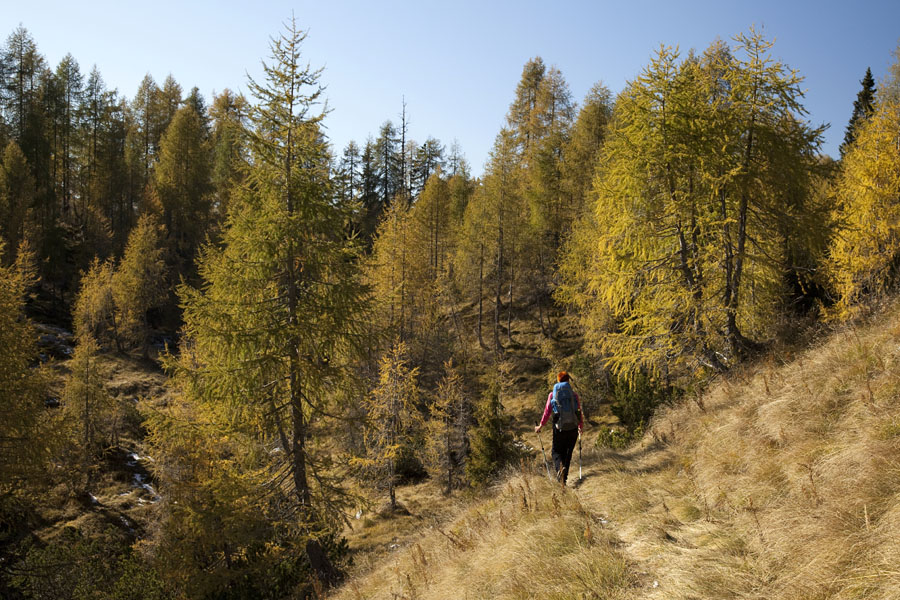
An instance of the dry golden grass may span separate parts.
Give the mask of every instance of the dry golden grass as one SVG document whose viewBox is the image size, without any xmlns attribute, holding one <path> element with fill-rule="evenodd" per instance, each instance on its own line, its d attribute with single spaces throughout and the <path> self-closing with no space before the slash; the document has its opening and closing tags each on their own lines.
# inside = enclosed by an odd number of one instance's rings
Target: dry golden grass
<svg viewBox="0 0 900 600">
<path fill-rule="evenodd" d="M 850 326 L 802 353 L 777 355 L 716 382 L 702 397 L 661 412 L 642 442 L 624 453 L 585 452 L 585 481 L 565 493 L 532 472 L 514 475 L 488 498 L 459 507 L 458 516 L 442 527 L 433 523 L 399 542 L 400 546 L 379 560 L 373 559 L 336 593 L 335 598 L 674 598 L 806 599 L 900 599 L 900 308 L 892 307 L 867 324 Z M 583 448 L 592 446 L 589 432 Z"/>
<path fill-rule="evenodd" d="M 365 575 L 350 580 L 334 597 L 354 599 L 495 598 L 622 598 L 631 583 L 631 575 L 617 541 L 600 515 L 594 512 L 571 490 L 564 490 L 542 478 L 531 475 L 512 476 L 486 500 L 470 501 L 455 519 L 443 525 L 429 525 L 371 568 Z"/>
</svg>

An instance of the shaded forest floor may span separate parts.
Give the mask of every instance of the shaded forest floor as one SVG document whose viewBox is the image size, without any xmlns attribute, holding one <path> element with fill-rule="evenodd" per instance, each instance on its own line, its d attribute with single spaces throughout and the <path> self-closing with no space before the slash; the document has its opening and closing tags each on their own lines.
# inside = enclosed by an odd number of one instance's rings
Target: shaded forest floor
<svg viewBox="0 0 900 600">
<path fill-rule="evenodd" d="M 105 424 L 104 436 L 109 442 L 103 451 L 103 457 L 99 464 L 89 472 L 71 473 L 53 488 L 36 508 L 33 533 L 39 541 L 50 542 L 68 527 L 75 528 L 88 538 L 114 538 L 123 544 L 129 544 L 146 536 L 154 520 L 153 515 L 155 506 L 160 499 L 155 488 L 151 467 L 153 460 L 144 450 L 143 441 L 145 434 L 138 405 L 152 406 L 166 401 L 168 394 L 165 377 L 156 362 L 132 356 L 112 353 L 98 355 L 98 368 L 106 390 L 111 397 L 110 418 Z M 48 363 L 47 371 L 49 378 L 51 399 L 61 398 L 70 367 L 69 361 L 55 360 Z M 66 451 L 76 454 L 80 450 L 74 446 Z M 56 405 L 47 410 L 63 410 Z M 71 421 L 62 426 L 72 426 Z"/>
</svg>

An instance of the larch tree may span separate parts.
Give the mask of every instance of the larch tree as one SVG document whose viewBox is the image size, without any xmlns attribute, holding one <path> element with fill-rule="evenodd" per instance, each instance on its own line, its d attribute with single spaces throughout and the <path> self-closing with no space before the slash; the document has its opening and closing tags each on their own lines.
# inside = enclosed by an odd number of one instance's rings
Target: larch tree
<svg viewBox="0 0 900 600">
<path fill-rule="evenodd" d="M 306 35 L 292 20 L 271 44 L 271 62 L 264 62 L 264 80 L 249 82 L 257 103 L 250 115 L 250 162 L 239 198 L 234 199 L 219 246 L 207 246 L 199 258 L 201 288 L 182 287 L 180 291 L 184 310 L 184 346 L 190 350 L 168 364 L 181 399 L 192 404 L 213 423 L 218 436 L 240 435 L 246 439 L 233 466 L 236 477 L 250 477 L 259 511 L 276 511 L 270 517 L 283 523 L 292 534 L 279 543 L 302 550 L 310 574 L 325 584 L 335 583 L 340 572 L 327 552 L 326 541 L 342 520 L 342 498 L 329 452 L 320 450 L 324 440 L 336 432 L 327 423 L 331 405 L 344 387 L 350 366 L 366 340 L 366 291 L 357 278 L 357 250 L 345 235 L 351 217 L 348 208 L 334 201 L 329 179 L 330 158 L 320 125 L 322 119 L 320 73 L 301 63 L 301 47 Z M 248 540 L 232 540 L 233 545 L 246 547 Z"/>
<path fill-rule="evenodd" d="M 100 369 L 98 361 L 98 345 L 90 334 L 82 334 L 77 337 L 77 345 L 70 366 L 70 373 L 66 380 L 63 398 L 66 421 L 71 429 L 70 440 L 77 467 L 84 479 L 79 483 L 82 490 L 87 490 L 93 482 L 97 464 L 100 458 L 103 445 L 109 441 L 109 425 L 114 407 L 114 400 L 103 384 L 104 375 Z"/>
<path fill-rule="evenodd" d="M 25 156 L 15 141 L 10 141 L 5 148 L 0 163 L 0 232 L 7 248 L 16 248 L 26 237 L 26 227 L 36 193 L 36 186 L 27 164 Z M 12 262 L 14 257 L 10 254 L 4 257 L 7 262 Z"/>
<path fill-rule="evenodd" d="M 691 55 L 681 62 L 676 51 L 663 47 L 647 69 L 621 94 L 616 106 L 616 124 L 603 151 L 601 167 L 596 179 L 596 236 L 578 243 L 592 252 L 585 260 L 592 268 L 569 271 L 569 276 L 586 277 L 579 286 L 606 308 L 589 313 L 595 317 L 605 312 L 610 321 L 585 323 L 589 337 L 596 340 L 609 365 L 620 375 L 631 376 L 643 371 L 669 378 L 691 376 L 700 366 L 720 372 L 740 356 L 759 348 L 759 339 L 772 334 L 772 324 L 786 294 L 785 283 L 797 245 L 808 247 L 827 236 L 821 221 L 822 207 L 812 206 L 807 191 L 818 166 L 815 155 L 822 131 L 804 124 L 798 75 L 769 56 L 770 43 L 754 32 L 736 37 L 738 58 L 723 44 L 715 44 L 700 57 Z"/>
<path fill-rule="evenodd" d="M 475 334 L 481 348 L 487 348 L 484 338 L 484 316 L 485 278 L 490 254 L 488 226 L 489 213 L 483 187 L 477 187 L 473 193 L 470 201 L 466 204 L 461 226 L 454 260 L 455 270 L 454 280 L 462 295 L 471 299 L 477 307 Z"/>
<path fill-rule="evenodd" d="M 484 194 L 476 197 L 485 202 L 484 210 L 487 218 L 490 269 L 487 277 L 491 282 L 491 294 L 493 298 L 493 344 L 495 351 L 502 352 L 501 329 L 504 294 L 507 299 L 507 326 L 506 333 L 507 343 L 512 341 L 510 323 L 515 283 L 522 265 L 523 249 L 526 244 L 528 214 L 521 191 L 522 170 L 515 148 L 516 140 L 514 131 L 504 128 L 498 135 L 491 153 L 484 180 Z"/>
<path fill-rule="evenodd" d="M 18 260 L 6 267 L 6 261 L 0 261 L 0 344 L 4 350 L 0 356 L 0 507 L 14 506 L 17 499 L 29 491 L 40 478 L 53 452 L 54 434 L 44 406 L 46 384 L 40 371 L 32 366 L 37 357 L 36 333 L 24 313 L 27 290 L 35 282 L 24 256 L 20 253 Z M 6 250 L 0 241 L 0 254 Z"/>
<path fill-rule="evenodd" d="M 212 200 L 211 207 L 212 216 L 218 224 L 224 222 L 231 204 L 231 200 L 242 183 L 243 166 L 247 159 L 247 152 L 245 131 L 249 114 L 249 105 L 245 97 L 226 88 L 222 93 L 214 97 L 210 113 L 212 120 L 212 128 L 210 140 L 212 158 L 211 167 Z"/>
<path fill-rule="evenodd" d="M 408 453 L 414 433 L 420 426 L 417 404 L 419 393 L 417 382 L 418 369 L 410 366 L 406 343 L 397 340 L 380 360 L 378 384 L 365 401 L 368 421 L 365 437 L 366 458 L 357 462 L 370 469 L 378 483 L 387 488 L 391 510 L 397 510 L 396 490 L 399 466 L 405 452 Z"/>
<path fill-rule="evenodd" d="M 567 142 L 564 147 L 562 168 L 564 177 L 563 185 L 570 204 L 570 210 L 567 216 L 573 225 L 583 214 L 592 212 L 584 208 L 589 206 L 588 195 L 592 188 L 592 183 L 596 165 L 604 142 L 611 124 L 613 105 L 611 93 L 602 83 L 596 83 L 586 96 L 579 111 Z"/>
<path fill-rule="evenodd" d="M 211 166 L 211 154 L 205 128 L 200 116 L 192 106 L 186 105 L 176 111 L 170 125 L 161 138 L 159 150 L 159 158 L 153 173 L 153 183 L 161 205 L 163 226 L 180 274 L 189 273 L 196 250 L 204 240 L 210 222 L 212 193 Z"/>
<path fill-rule="evenodd" d="M 471 411 L 461 375 L 451 359 L 444 364 L 444 376 L 440 382 L 429 407 L 429 415 L 426 425 L 426 459 L 432 477 L 443 482 L 445 493 L 449 495 L 462 479 L 468 445 L 467 431 L 470 425 Z"/>
<path fill-rule="evenodd" d="M 164 253 L 159 226 L 154 217 L 144 214 L 129 235 L 123 256 L 112 277 L 111 290 L 115 306 L 115 321 L 118 334 L 131 345 L 141 348 L 144 358 L 148 355 L 150 336 L 149 311 L 161 306 L 168 300 L 169 286 L 166 280 L 166 268 L 164 260 Z"/>
<path fill-rule="evenodd" d="M 118 324 L 118 314 L 113 293 L 115 270 L 115 265 L 112 258 L 102 262 L 96 257 L 81 277 L 79 287 L 72 309 L 72 320 L 77 338 L 90 338 L 99 343 L 114 343 L 118 351 L 123 351 L 124 347 Z"/>
<path fill-rule="evenodd" d="M 408 243 L 411 238 L 411 230 L 412 220 L 409 208 L 403 203 L 398 202 L 391 205 L 386 209 L 375 236 L 371 254 L 366 266 L 367 280 L 372 289 L 376 317 L 378 321 L 378 329 L 384 331 L 390 336 L 405 341 L 411 333 L 410 286 L 411 261 L 417 259 L 410 254 Z"/>
<path fill-rule="evenodd" d="M 839 230 L 831 245 L 827 267 L 833 287 L 839 299 L 837 314 L 846 317 L 855 313 L 867 298 L 881 294 L 896 284 L 897 265 L 900 260 L 900 160 L 900 104 L 887 100 L 881 100 L 873 113 L 859 129 L 854 145 L 849 148 L 842 162 L 842 168 L 835 189 L 838 203 L 835 209 L 835 218 L 839 225 Z"/>
</svg>

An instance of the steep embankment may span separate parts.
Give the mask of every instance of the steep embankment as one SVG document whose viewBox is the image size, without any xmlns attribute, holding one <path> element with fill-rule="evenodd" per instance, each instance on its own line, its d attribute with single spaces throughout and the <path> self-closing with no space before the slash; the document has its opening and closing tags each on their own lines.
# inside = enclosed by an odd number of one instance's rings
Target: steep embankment
<svg viewBox="0 0 900 600">
<path fill-rule="evenodd" d="M 497 487 L 490 500 L 470 504 L 442 526 L 433 522 L 374 565 L 366 565 L 334 596 L 340 598 L 750 598 L 759 599 L 848 598 L 897 599 L 900 577 L 900 309 L 894 307 L 868 324 L 846 328 L 803 353 L 779 355 L 715 383 L 705 394 L 662 412 L 641 444 L 621 454 L 587 450 L 594 437 L 586 433 L 584 480 L 574 489 L 562 491 L 540 476 L 541 463 Z"/>
</svg>

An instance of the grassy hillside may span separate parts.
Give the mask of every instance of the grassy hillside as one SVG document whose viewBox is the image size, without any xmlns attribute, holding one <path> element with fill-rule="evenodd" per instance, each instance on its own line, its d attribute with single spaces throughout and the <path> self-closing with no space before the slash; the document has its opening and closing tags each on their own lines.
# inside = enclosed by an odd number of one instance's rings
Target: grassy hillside
<svg viewBox="0 0 900 600">
<path fill-rule="evenodd" d="M 781 352 L 716 382 L 705 393 L 659 413 L 644 440 L 623 454 L 593 449 L 594 432 L 585 432 L 584 481 L 565 491 L 547 481 L 539 461 L 512 475 L 486 499 L 470 499 L 454 516 L 422 522 L 420 529 L 391 545 L 381 557 L 358 562 L 355 576 L 333 595 L 337 598 L 752 598 L 756 599 L 897 598 L 900 587 L 900 342 L 900 308 L 892 307 L 871 321 L 838 331 L 802 353 Z"/>
</svg>

